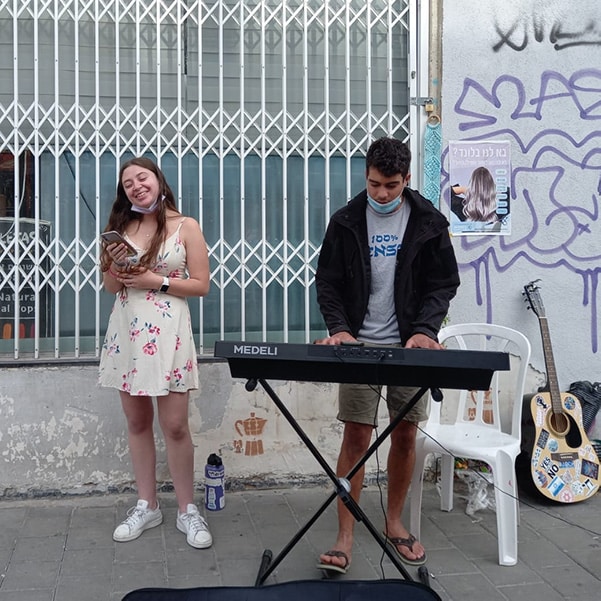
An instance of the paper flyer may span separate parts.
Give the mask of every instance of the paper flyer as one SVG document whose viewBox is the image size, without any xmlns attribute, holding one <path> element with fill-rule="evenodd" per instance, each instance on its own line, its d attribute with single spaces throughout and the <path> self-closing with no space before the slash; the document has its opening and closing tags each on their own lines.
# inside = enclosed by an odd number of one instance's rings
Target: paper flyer
<svg viewBox="0 0 601 601">
<path fill-rule="evenodd" d="M 449 222 L 451 235 L 505 235 L 511 233 L 510 194 L 510 178 L 511 174 L 510 141 L 449 141 L 450 208 Z"/>
</svg>

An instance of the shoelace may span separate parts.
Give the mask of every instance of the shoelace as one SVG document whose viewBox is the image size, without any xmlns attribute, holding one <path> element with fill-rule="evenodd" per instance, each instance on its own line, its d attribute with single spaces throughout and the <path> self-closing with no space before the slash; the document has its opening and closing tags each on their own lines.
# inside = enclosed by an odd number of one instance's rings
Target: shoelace
<svg viewBox="0 0 601 601">
<path fill-rule="evenodd" d="M 144 516 L 147 511 L 141 509 L 136 506 L 130 508 L 127 512 L 127 518 L 123 523 L 131 527 L 135 526 L 137 522 L 143 520 Z"/>
<path fill-rule="evenodd" d="M 208 530 L 207 526 L 202 517 L 197 513 L 187 513 L 182 516 L 182 519 L 188 523 L 189 527 L 192 531 L 194 537 L 198 532 Z"/>
</svg>

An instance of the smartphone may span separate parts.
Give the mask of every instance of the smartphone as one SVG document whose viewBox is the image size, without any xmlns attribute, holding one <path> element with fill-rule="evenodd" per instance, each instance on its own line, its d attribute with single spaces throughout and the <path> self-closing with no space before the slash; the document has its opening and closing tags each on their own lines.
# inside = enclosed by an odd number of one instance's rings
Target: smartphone
<svg viewBox="0 0 601 601">
<path fill-rule="evenodd" d="M 121 243 L 125 245 L 127 249 L 128 256 L 133 256 L 137 255 L 137 251 L 119 232 L 115 231 L 108 231 L 100 234 L 101 239 L 107 244 L 116 243 Z"/>
</svg>

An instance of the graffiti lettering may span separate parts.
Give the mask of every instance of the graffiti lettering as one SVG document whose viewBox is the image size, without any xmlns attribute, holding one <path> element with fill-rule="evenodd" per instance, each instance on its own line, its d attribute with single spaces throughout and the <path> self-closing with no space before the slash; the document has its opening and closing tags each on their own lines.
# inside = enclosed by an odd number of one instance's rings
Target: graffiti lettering
<svg viewBox="0 0 601 601">
<path fill-rule="evenodd" d="M 538 95 L 528 100 L 525 84 L 516 77 L 504 75 L 497 78 L 490 91 L 474 79 L 466 78 L 461 94 L 455 105 L 455 112 L 467 118 L 458 124 L 461 131 L 465 131 L 496 124 L 500 117 L 508 116 L 511 120 L 526 119 L 542 119 L 545 110 L 552 110 L 554 106 L 560 106 L 564 113 L 566 104 L 573 109 L 574 117 L 586 120 L 601 120 L 601 71 L 594 69 L 584 69 L 574 73 L 568 78 L 555 71 L 546 71 L 541 74 Z M 534 110 L 527 109 L 529 104 Z"/>
<path fill-rule="evenodd" d="M 528 46 L 531 39 L 538 43 L 544 42 L 548 35 L 548 41 L 553 45 L 554 49 L 558 51 L 577 46 L 601 45 L 601 27 L 592 18 L 576 29 L 569 30 L 566 25 L 558 21 L 550 23 L 546 22 L 545 18 L 534 14 L 531 19 L 527 17 L 516 19 L 511 25 L 504 27 L 501 23 L 495 22 L 495 30 L 500 39 L 492 45 L 493 52 L 498 52 L 505 47 L 518 52 L 524 51 Z"/>
<path fill-rule="evenodd" d="M 493 270 L 499 273 L 506 272 L 518 262 L 526 261 L 538 269 L 567 269 L 582 279 L 582 306 L 589 307 L 591 344 L 593 352 L 598 352 L 598 291 L 601 272 L 601 178 L 601 128 L 588 126 L 578 139 L 572 133 L 574 121 L 601 121 L 601 69 L 583 69 L 566 76 L 556 71 L 545 71 L 541 73 L 537 91 L 528 97 L 527 90 L 532 81 L 502 75 L 488 86 L 474 79 L 466 78 L 455 106 L 455 113 L 464 119 L 458 123 L 460 131 L 469 131 L 471 140 L 511 139 L 520 150 L 520 165 L 507 175 L 509 182 L 498 182 L 505 186 L 512 198 L 511 206 L 522 205 L 519 222 L 514 220 L 511 237 L 500 237 L 493 242 L 487 237 L 461 237 L 463 256 L 460 270 L 475 273 L 477 303 L 486 306 L 488 320 L 492 321 L 491 275 Z M 450 199 L 448 173 L 443 172 L 443 196 Z M 585 193 L 574 196 L 574 180 Z"/>
</svg>

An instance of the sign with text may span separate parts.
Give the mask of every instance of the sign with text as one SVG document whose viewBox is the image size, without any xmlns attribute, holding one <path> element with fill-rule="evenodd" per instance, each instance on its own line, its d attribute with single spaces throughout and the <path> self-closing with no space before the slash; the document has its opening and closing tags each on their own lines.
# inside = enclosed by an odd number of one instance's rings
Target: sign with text
<svg viewBox="0 0 601 601">
<path fill-rule="evenodd" d="M 449 221 L 452 235 L 499 235 L 511 233 L 510 193 L 511 162 L 510 157 L 510 141 L 450 141 L 449 147 L 450 205 Z"/>
<path fill-rule="evenodd" d="M 0 221 L 0 296 L 0 338 L 6 339 L 14 338 L 15 316 L 18 309 L 19 323 L 19 338 L 34 338 L 36 313 L 39 317 L 39 328 L 40 336 L 46 336 L 50 323 L 50 315 L 49 296 L 47 286 L 42 287 L 37 295 L 33 286 L 28 282 L 23 284 L 23 279 L 33 272 L 35 265 L 35 240 L 41 241 L 46 248 L 50 239 L 50 223 L 45 221 L 36 222 L 32 219 L 23 218 L 19 219 L 18 240 L 15 218 L 3 217 Z M 19 246 L 19 263 L 15 265 L 16 242 Z M 20 284 L 17 292 L 17 269 L 20 274 Z M 48 259 L 43 259 L 47 269 L 48 271 Z"/>
</svg>

